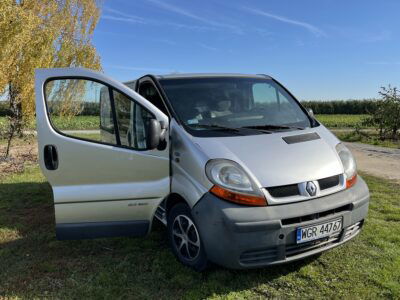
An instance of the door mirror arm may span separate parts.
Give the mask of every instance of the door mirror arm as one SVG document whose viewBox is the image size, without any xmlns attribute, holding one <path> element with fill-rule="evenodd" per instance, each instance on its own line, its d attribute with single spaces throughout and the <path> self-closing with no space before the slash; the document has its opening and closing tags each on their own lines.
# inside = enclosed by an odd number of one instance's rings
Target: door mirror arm
<svg viewBox="0 0 400 300">
<path fill-rule="evenodd" d="M 168 129 L 167 123 L 165 121 L 161 121 L 159 122 L 160 124 L 161 129 L 160 136 L 160 142 L 165 141 L 167 132 L 167 127 Z"/>
</svg>

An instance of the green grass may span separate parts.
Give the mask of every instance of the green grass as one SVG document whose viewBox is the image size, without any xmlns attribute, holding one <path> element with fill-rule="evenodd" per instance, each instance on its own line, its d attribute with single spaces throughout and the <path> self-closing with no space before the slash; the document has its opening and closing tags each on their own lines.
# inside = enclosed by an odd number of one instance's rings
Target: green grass
<svg viewBox="0 0 400 300">
<path fill-rule="evenodd" d="M 48 298 L 139 298 L 143 299 L 218 298 L 231 299 L 258 298 L 340 298 L 353 299 L 400 298 L 400 186 L 374 177 L 365 176 L 370 188 L 372 197 L 369 214 L 362 233 L 351 242 L 316 257 L 285 265 L 254 270 L 236 271 L 215 267 L 203 273 L 197 273 L 183 266 L 175 260 L 167 245 L 165 229 L 159 224 L 147 238 L 121 238 L 78 241 L 56 241 L 54 231 L 54 217 L 51 189 L 36 166 L 29 166 L 23 174 L 16 174 L 0 180 L 0 297 Z"/>
<path fill-rule="evenodd" d="M 99 129 L 99 124 L 100 120 L 98 116 L 77 116 L 79 117 L 74 117 L 69 120 L 64 118 L 57 117 L 53 117 L 54 126 L 55 126 L 60 130 L 84 130 Z"/>
<path fill-rule="evenodd" d="M 360 134 L 354 131 L 344 132 L 335 132 L 333 129 L 333 133 L 342 141 L 349 142 L 357 142 L 362 143 L 379 146 L 391 148 L 400 149 L 400 140 L 385 140 L 383 141 L 378 138 L 378 134 L 374 132 L 370 132 L 367 134 Z"/>
<path fill-rule="evenodd" d="M 60 130 L 84 130 L 99 129 L 99 116 L 77 116 L 79 117 L 74 117 L 69 120 L 65 118 L 53 117 L 53 121 L 55 126 Z M 26 129 L 31 130 L 35 130 L 36 126 L 35 122 L 30 122 L 32 123 L 27 124 Z M 6 125 L 6 117 L 0 117 L 0 129 Z"/>
<path fill-rule="evenodd" d="M 368 116 L 369 115 L 356 115 L 336 114 L 320 114 L 315 116 L 318 121 L 319 121 L 325 126 L 329 128 L 353 128 L 358 124 L 362 128 L 361 124 L 362 120 Z"/>
</svg>

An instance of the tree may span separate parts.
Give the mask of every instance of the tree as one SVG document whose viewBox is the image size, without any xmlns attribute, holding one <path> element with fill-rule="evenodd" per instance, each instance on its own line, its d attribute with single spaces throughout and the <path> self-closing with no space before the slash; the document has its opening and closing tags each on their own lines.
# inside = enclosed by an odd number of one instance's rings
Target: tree
<svg viewBox="0 0 400 300">
<path fill-rule="evenodd" d="M 74 67 L 81 66 L 97 70 L 101 69 L 99 56 L 91 42 L 92 36 L 100 14 L 99 2 L 95 0 L 0 0 L 0 94 L 6 95 L 10 104 L 11 117 L 8 135 L 10 143 L 16 132 L 20 134 L 24 122 L 33 120 L 35 108 L 34 101 L 34 70 L 38 68 L 61 67 Z"/>
<path fill-rule="evenodd" d="M 386 87 L 382 87 L 380 93 L 381 99 L 376 102 L 376 107 L 369 118 L 366 121 L 367 124 L 375 126 L 378 130 L 380 139 L 384 140 L 388 138 L 397 139 L 399 135 L 400 125 L 400 97 L 399 90 L 395 87 L 390 86 Z"/>
</svg>

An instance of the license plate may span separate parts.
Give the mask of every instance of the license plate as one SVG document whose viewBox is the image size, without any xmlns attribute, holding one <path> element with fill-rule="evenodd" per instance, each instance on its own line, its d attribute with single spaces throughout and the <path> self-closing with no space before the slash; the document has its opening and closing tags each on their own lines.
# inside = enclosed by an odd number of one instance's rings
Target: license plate
<svg viewBox="0 0 400 300">
<path fill-rule="evenodd" d="M 333 234 L 341 231 L 342 227 L 342 218 L 337 219 L 318 224 L 312 225 L 305 227 L 301 227 L 297 228 L 297 243 L 302 243 L 327 237 Z"/>
</svg>

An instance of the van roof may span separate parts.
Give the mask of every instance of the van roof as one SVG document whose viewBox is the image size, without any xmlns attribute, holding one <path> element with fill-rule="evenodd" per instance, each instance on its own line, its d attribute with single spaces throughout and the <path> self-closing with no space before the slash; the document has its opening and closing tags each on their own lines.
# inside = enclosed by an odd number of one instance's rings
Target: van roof
<svg viewBox="0 0 400 300">
<path fill-rule="evenodd" d="M 271 77 L 267 75 L 261 74 L 250 74 L 230 73 L 172 73 L 174 74 L 158 75 L 153 75 L 158 79 L 176 79 L 189 78 L 220 77 L 237 77 L 256 78 L 264 78 L 262 79 L 268 78 L 270 79 Z"/>
<path fill-rule="evenodd" d="M 159 80 L 164 79 L 180 79 L 201 78 L 224 77 L 235 77 L 248 78 L 271 79 L 271 77 L 267 75 L 261 74 L 250 74 L 230 73 L 172 73 L 174 74 L 156 75 L 151 75 L 155 77 Z M 137 80 L 129 80 L 131 81 L 122 82 L 132 88 Z"/>
</svg>

